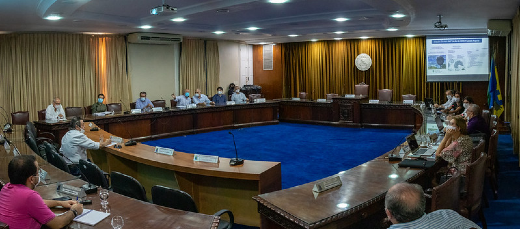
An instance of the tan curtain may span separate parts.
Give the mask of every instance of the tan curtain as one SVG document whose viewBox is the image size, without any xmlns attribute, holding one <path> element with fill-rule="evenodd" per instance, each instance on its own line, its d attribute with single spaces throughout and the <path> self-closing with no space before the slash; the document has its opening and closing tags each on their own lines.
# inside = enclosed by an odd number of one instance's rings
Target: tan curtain
<svg viewBox="0 0 520 229">
<path fill-rule="evenodd" d="M 182 44 L 180 64 L 180 77 L 181 93 L 183 93 L 186 88 L 190 90 L 193 95 L 195 89 L 200 88 L 204 94 L 211 96 L 216 93 L 216 88 L 219 83 L 219 62 L 218 45 L 216 41 L 206 41 L 198 39 L 184 38 Z"/>
<path fill-rule="evenodd" d="M 300 92 L 308 92 L 313 99 L 324 98 L 326 94 L 332 93 L 343 94 L 354 94 L 354 84 L 364 82 L 370 85 L 370 98 L 377 98 L 377 89 L 393 89 L 393 100 L 401 100 L 401 94 L 415 94 L 421 100 L 425 98 L 432 98 L 437 101 L 444 101 L 444 91 L 448 89 L 461 90 L 462 84 L 457 82 L 435 83 L 426 83 L 425 38 L 387 38 L 385 39 L 328 41 L 301 43 L 289 43 L 281 44 L 282 50 L 284 97 L 294 97 Z M 371 56 L 372 62 L 371 68 L 365 72 L 358 70 L 355 64 L 355 59 L 360 53 L 365 53 Z"/>
<path fill-rule="evenodd" d="M 0 106 L 5 107 L 8 112 L 23 111 L 30 111 L 30 120 L 37 120 L 37 111 L 44 109 L 50 104 L 55 96 L 61 97 L 63 107 L 81 107 L 88 106 L 94 103 L 98 93 L 103 92 L 115 102 L 121 99 L 129 101 L 130 97 L 129 84 L 126 72 L 126 53 L 124 36 L 115 35 L 107 36 L 96 36 L 76 34 L 7 34 L 0 36 Z"/>
<path fill-rule="evenodd" d="M 514 146 L 514 151 L 512 152 L 518 153 L 520 141 L 520 88 L 519 90 L 520 84 L 520 11 L 518 9 L 517 13 L 513 20 L 513 30 L 511 40 L 511 83 L 510 87 L 511 91 L 511 127 L 512 135 Z M 520 159 L 520 153 L 519 156 Z"/>
</svg>

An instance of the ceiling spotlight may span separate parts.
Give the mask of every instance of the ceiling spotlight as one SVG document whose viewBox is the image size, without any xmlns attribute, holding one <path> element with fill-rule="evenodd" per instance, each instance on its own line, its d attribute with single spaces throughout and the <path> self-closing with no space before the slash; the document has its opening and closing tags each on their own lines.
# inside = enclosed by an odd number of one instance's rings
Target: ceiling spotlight
<svg viewBox="0 0 520 229">
<path fill-rule="evenodd" d="M 220 35 L 218 34 L 223 34 L 226 32 L 222 31 L 216 31 L 212 33 L 216 34 Z"/>
<path fill-rule="evenodd" d="M 138 28 L 145 29 L 150 29 L 153 27 L 150 25 L 143 25 Z"/>
<path fill-rule="evenodd" d="M 50 20 L 52 20 L 53 21 L 62 19 L 64 17 L 59 16 L 61 15 L 56 14 L 52 14 L 48 16 L 43 19 Z"/>
<path fill-rule="evenodd" d="M 270 0 L 267 2 L 272 3 L 279 4 L 288 2 L 288 0 Z"/>
<path fill-rule="evenodd" d="M 349 20 L 348 18 L 336 18 L 332 20 L 334 20 L 340 22 L 341 22 Z"/>
<path fill-rule="evenodd" d="M 343 34 L 346 32 L 342 31 L 336 31 L 333 33 L 338 34 Z"/>
<path fill-rule="evenodd" d="M 312 42 L 317 42 L 319 40 L 317 39 L 311 39 Z"/>
<path fill-rule="evenodd" d="M 406 35 L 406 37 L 411 38 L 415 36 L 416 35 L 411 34 L 407 34 L 409 35 Z"/>
<path fill-rule="evenodd" d="M 266 42 L 261 42 L 258 44 L 263 45 L 269 44 Z"/>
<path fill-rule="evenodd" d="M 334 40 L 342 40 L 342 38 L 334 38 Z"/>
<path fill-rule="evenodd" d="M 187 20 L 187 19 L 180 17 L 176 18 L 171 19 L 171 21 L 176 22 L 183 22 Z"/>
<path fill-rule="evenodd" d="M 291 37 L 298 37 L 300 35 L 294 34 L 291 34 L 287 36 Z"/>
<path fill-rule="evenodd" d="M 255 27 L 248 27 L 247 29 L 251 31 L 254 31 L 259 29 L 261 28 Z"/>
<path fill-rule="evenodd" d="M 396 31 L 399 29 L 395 28 L 389 28 L 385 30 L 389 31 Z"/>
<path fill-rule="evenodd" d="M 400 13 L 397 13 L 390 15 L 391 17 L 396 18 L 402 18 L 406 16 L 406 15 Z"/>
<path fill-rule="evenodd" d="M 362 37 L 359 38 L 361 39 L 368 39 L 370 37 L 366 36 L 362 36 Z"/>
</svg>

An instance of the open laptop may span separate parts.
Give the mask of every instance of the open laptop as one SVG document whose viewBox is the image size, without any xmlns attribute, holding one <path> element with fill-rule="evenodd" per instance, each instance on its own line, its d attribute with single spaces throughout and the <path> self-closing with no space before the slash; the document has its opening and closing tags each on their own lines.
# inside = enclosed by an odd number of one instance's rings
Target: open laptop
<svg viewBox="0 0 520 229">
<path fill-rule="evenodd" d="M 435 149 L 431 148 L 420 148 L 415 137 L 415 134 L 412 134 L 406 137 L 406 139 L 407 143 L 410 148 L 410 151 L 413 155 L 418 156 L 429 156 L 433 155 L 436 151 Z"/>
<path fill-rule="evenodd" d="M 438 115 L 435 119 L 437 126 L 439 130 L 440 131 L 442 132 L 444 128 L 444 123 L 440 117 Z"/>
</svg>

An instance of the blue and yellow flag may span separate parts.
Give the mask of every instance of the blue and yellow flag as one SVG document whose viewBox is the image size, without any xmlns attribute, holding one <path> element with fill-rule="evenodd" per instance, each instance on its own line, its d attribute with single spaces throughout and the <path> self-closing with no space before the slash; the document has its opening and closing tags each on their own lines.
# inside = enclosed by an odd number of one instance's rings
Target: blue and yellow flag
<svg viewBox="0 0 520 229">
<path fill-rule="evenodd" d="M 497 116 L 497 119 L 503 113 L 504 109 L 501 90 L 500 91 L 500 86 L 498 76 L 497 68 L 495 64 L 495 58 L 493 57 L 491 61 L 490 72 L 489 82 L 487 95 L 488 99 L 489 109 L 493 109 L 493 114 Z"/>
</svg>

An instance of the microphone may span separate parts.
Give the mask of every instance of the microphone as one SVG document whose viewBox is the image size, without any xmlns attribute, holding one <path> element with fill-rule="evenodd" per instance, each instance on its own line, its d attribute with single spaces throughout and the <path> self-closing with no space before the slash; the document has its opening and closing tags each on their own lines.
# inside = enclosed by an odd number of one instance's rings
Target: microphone
<svg viewBox="0 0 520 229">
<path fill-rule="evenodd" d="M 3 128 L 3 132 L 12 132 L 12 125 L 13 124 L 9 123 L 9 120 L 7 116 L 8 113 L 7 112 L 4 108 L 5 107 L 0 106 L 0 108 L 5 112 L 3 113 L 2 114 L 5 120 L 5 124 Z"/>
<path fill-rule="evenodd" d="M 239 158 L 238 157 L 237 149 L 236 147 L 236 143 L 234 138 L 234 134 L 231 132 L 227 132 L 233 136 L 233 141 L 235 149 L 236 154 L 236 158 L 234 158 L 230 160 L 230 164 L 231 166 L 240 165 L 244 163 L 244 160 Z"/>
<path fill-rule="evenodd" d="M 127 108 L 126 106 L 122 101 L 121 99 L 120 101 L 126 111 L 122 112 L 125 114 L 129 114 L 130 112 Z"/>
<path fill-rule="evenodd" d="M 133 137 L 132 136 L 124 124 L 119 120 L 117 121 L 122 124 L 124 128 L 127 132 L 130 137 L 130 140 L 126 142 L 125 141 L 125 146 L 133 146 L 137 144 L 137 142 L 133 140 L 132 141 Z"/>
<path fill-rule="evenodd" d="M 405 136 L 401 138 L 398 143 L 394 148 L 393 150 L 392 148 L 391 154 L 388 154 L 388 157 L 389 161 L 399 161 L 403 159 L 398 156 L 400 155 L 395 155 L 395 151 L 399 145 L 401 145 L 403 139 L 407 137 Z"/>
</svg>

